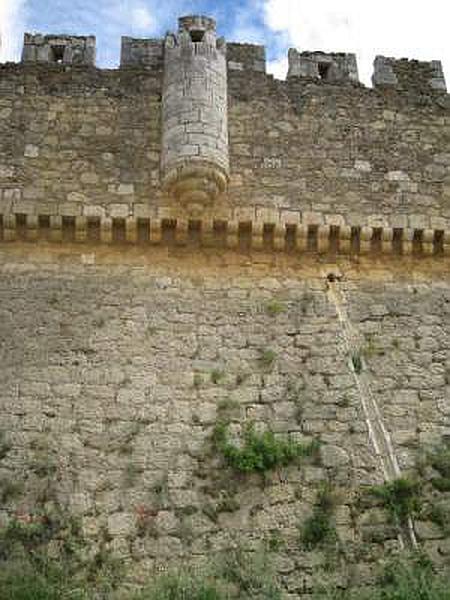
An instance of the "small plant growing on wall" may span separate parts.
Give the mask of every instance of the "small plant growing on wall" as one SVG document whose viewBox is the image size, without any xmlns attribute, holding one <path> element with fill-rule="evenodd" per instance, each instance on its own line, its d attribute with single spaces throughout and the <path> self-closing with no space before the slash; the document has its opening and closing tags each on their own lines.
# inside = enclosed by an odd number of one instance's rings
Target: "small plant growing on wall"
<svg viewBox="0 0 450 600">
<path fill-rule="evenodd" d="M 225 375 L 224 372 L 218 369 L 214 369 L 211 373 L 211 381 L 216 385 L 218 385 L 223 379 Z"/>
<path fill-rule="evenodd" d="M 279 314 L 283 313 L 286 311 L 286 307 L 280 302 L 274 299 L 267 303 L 266 308 L 266 312 L 271 316 L 275 316 Z"/>
<path fill-rule="evenodd" d="M 11 450 L 12 446 L 6 438 L 5 432 L 4 431 L 0 431 L 0 460 L 3 460 Z"/>
<path fill-rule="evenodd" d="M 3 504 L 10 502 L 18 498 L 23 492 L 24 487 L 22 482 L 7 478 L 0 478 L 0 503 Z"/>
<path fill-rule="evenodd" d="M 236 445 L 229 440 L 228 423 L 220 422 L 214 427 L 213 438 L 213 443 L 216 450 L 222 455 L 226 462 L 233 470 L 243 473 L 257 472 L 261 473 L 299 461 L 303 458 L 317 455 L 319 448 L 319 444 L 316 440 L 303 444 L 289 438 L 285 439 L 277 438 L 271 430 L 260 433 L 256 432 L 254 427 L 251 423 L 245 428 L 241 446 Z"/>
<path fill-rule="evenodd" d="M 275 362 L 276 358 L 276 354 L 273 350 L 269 349 L 264 349 L 260 351 L 259 361 L 261 365 L 264 369 L 268 370 L 272 368 Z"/>
<path fill-rule="evenodd" d="M 362 359 L 360 355 L 356 353 L 352 355 L 351 359 L 353 367 L 355 373 L 359 375 L 362 372 L 363 368 L 363 364 Z"/>
<path fill-rule="evenodd" d="M 443 443 L 432 450 L 429 455 L 429 461 L 432 467 L 438 474 L 437 476 L 432 479 L 432 485 L 438 490 L 442 492 L 450 491 L 450 443 Z"/>
<path fill-rule="evenodd" d="M 299 528 L 301 545 L 308 550 L 334 542 L 337 538 L 336 530 L 333 521 L 333 513 L 336 503 L 336 496 L 329 484 L 324 484 L 319 490 L 312 514 Z"/>
<path fill-rule="evenodd" d="M 402 477 L 378 486 L 375 486 L 370 489 L 371 494 L 380 500 L 381 503 L 388 512 L 393 523 L 402 526 L 407 522 L 408 518 L 417 513 L 420 507 L 420 486 L 418 482 L 406 477 Z"/>
</svg>

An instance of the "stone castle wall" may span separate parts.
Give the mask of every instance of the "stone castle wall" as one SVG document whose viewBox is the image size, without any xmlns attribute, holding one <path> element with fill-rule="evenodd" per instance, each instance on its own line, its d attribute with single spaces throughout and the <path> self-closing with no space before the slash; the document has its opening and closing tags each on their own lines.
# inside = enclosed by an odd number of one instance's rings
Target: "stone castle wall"
<svg viewBox="0 0 450 600">
<path fill-rule="evenodd" d="M 407 531 L 397 532 L 380 506 L 365 503 L 365 488 L 415 472 L 424 450 L 450 438 L 450 106 L 436 64 L 379 59 L 373 90 L 359 85 L 352 56 L 291 52 L 291 74 L 285 82 L 266 74 L 264 48 L 246 44 L 227 44 L 229 185 L 202 206 L 184 206 L 162 186 L 161 160 L 164 42 L 124 38 L 121 69 L 109 71 L 71 63 L 71 45 L 58 37 L 59 64 L 24 63 L 0 65 L 0 393 L 1 431 L 9 450 L 0 454 L 0 481 L 23 480 L 22 496 L 5 501 L 0 511 L 2 524 L 17 515 L 32 515 L 37 506 L 79 517 L 84 535 L 93 548 L 103 546 L 125 560 L 130 580 L 186 559 L 199 563 L 238 542 L 250 549 L 275 538 L 281 543 L 272 560 L 289 598 L 310 594 L 316 569 L 327 568 L 330 557 L 321 550 L 309 552 L 299 542 L 299 529 L 311 513 L 322 483 L 330 482 L 336 491 L 335 521 L 340 543 L 336 573 L 344 586 L 350 578 L 371 582 L 379 559 L 389 550 L 419 545 L 441 566 L 450 560 L 449 541 L 424 510 Z M 234 476 L 214 450 L 210 435 L 224 414 L 237 438 L 248 423 L 300 441 L 321 440 L 320 457 L 266 474 Z M 29 38 L 27 56 L 33 57 L 35 39 Z"/>
</svg>

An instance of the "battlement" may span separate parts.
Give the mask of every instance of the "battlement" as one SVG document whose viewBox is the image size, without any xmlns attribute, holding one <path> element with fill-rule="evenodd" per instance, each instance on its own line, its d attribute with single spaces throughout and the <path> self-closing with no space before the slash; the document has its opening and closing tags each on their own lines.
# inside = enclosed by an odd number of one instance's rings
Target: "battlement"
<svg viewBox="0 0 450 600">
<path fill-rule="evenodd" d="M 314 52 L 299 52 L 295 49 L 290 48 L 288 55 L 289 68 L 287 77 L 307 77 L 331 83 L 359 82 L 357 62 L 355 54 Z"/>
<path fill-rule="evenodd" d="M 24 43 L 22 57 L 22 62 L 27 63 L 43 63 L 71 65 L 94 65 L 96 53 L 96 40 L 94 36 L 45 35 L 39 34 L 30 34 L 26 33 L 24 37 Z"/>
<path fill-rule="evenodd" d="M 399 59 L 377 56 L 374 62 L 374 73 L 372 79 L 373 84 L 375 88 L 388 87 L 393 87 L 400 90 L 411 91 L 418 91 L 422 90 L 439 91 L 445 92 L 447 88 L 441 62 L 437 60 L 434 60 L 429 62 L 405 59 Z"/>
<path fill-rule="evenodd" d="M 216 21 L 208 16 L 188 15 L 178 19 L 178 32 L 165 38 L 138 38 L 122 36 L 120 62 L 120 69 L 130 68 L 159 71 L 163 69 L 165 53 L 173 46 L 188 48 L 197 53 L 206 52 L 212 49 L 219 50 L 226 55 L 227 68 L 231 73 L 242 71 L 266 74 L 266 49 L 264 45 L 245 43 L 227 42 L 216 34 Z M 377 90 L 389 89 L 407 93 L 445 93 L 447 89 L 442 64 L 439 60 L 424 61 L 378 56 L 374 60 L 373 85 Z M 95 36 L 47 35 L 25 33 L 22 62 L 29 65 L 33 63 L 90 66 L 95 66 L 96 42 Z M 288 70 L 287 79 L 314 80 L 337 85 L 349 83 L 359 84 L 357 56 L 352 53 L 313 51 L 300 51 L 291 47 L 288 52 Z"/>
<path fill-rule="evenodd" d="M 163 65 L 164 51 L 164 44 L 163 40 L 157 39 L 147 39 L 127 37 L 122 37 L 120 66 L 121 68 L 132 67 L 155 69 L 161 69 Z"/>
<path fill-rule="evenodd" d="M 265 46 L 243 43 L 227 43 L 227 55 L 228 69 L 234 71 L 254 71 L 264 73 L 266 72 L 266 53 Z"/>
</svg>

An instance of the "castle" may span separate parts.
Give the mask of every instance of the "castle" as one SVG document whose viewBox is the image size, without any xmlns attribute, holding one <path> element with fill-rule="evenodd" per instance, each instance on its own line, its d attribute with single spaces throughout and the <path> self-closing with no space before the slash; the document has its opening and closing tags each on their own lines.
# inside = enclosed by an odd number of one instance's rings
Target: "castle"
<svg viewBox="0 0 450 600">
<path fill-rule="evenodd" d="M 289 598 L 311 594 L 314 570 L 325 561 L 320 551 L 306 551 L 298 545 L 298 528 L 310 514 L 320 485 L 329 481 L 340 493 L 334 516 L 337 534 L 360 578 L 370 580 L 376 560 L 387 548 L 422 547 L 438 565 L 450 561 L 450 541 L 424 511 L 396 532 L 379 506 L 361 509 L 355 500 L 361 489 L 413 473 L 421 451 L 450 438 L 450 104 L 440 63 L 376 57 L 372 89 L 359 84 L 356 58 L 353 54 L 289 51 L 289 73 L 283 82 L 266 73 L 264 46 L 230 43 L 217 36 L 215 20 L 201 16 L 180 17 L 178 30 L 162 39 L 122 38 L 121 65 L 116 71 L 95 68 L 95 38 L 26 34 L 21 64 L 0 64 L 0 240 L 1 426 L 10 448 L 0 462 L 0 479 L 23 479 L 23 493 L 0 506 L 2 524 L 18 514 L 33 514 L 41 504 L 79 517 L 84 534 L 93 546 L 103 543 L 131 566 L 129 577 L 190 558 L 198 562 L 238 541 L 252 548 L 272 534 L 284 541 L 274 565 Z M 224 410 L 237 438 L 247 423 L 299 441 L 321 440 L 319 463 L 292 465 L 266 475 L 263 487 L 258 475 L 228 480 L 219 456 L 211 456 L 211 432 Z"/>
</svg>

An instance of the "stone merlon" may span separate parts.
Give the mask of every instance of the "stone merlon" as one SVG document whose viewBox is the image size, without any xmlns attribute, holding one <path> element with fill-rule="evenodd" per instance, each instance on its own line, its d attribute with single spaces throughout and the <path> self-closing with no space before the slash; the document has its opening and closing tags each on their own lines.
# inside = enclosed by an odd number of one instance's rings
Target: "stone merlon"
<svg viewBox="0 0 450 600">
<path fill-rule="evenodd" d="M 30 34 L 26 33 L 24 37 L 24 43 L 22 57 L 22 62 L 27 63 L 53 63 L 67 65 L 94 65 L 96 53 L 96 40 L 94 36 L 45 35 L 39 34 Z"/>
</svg>

